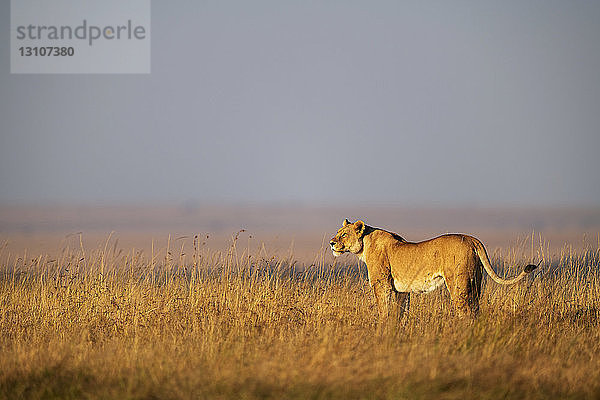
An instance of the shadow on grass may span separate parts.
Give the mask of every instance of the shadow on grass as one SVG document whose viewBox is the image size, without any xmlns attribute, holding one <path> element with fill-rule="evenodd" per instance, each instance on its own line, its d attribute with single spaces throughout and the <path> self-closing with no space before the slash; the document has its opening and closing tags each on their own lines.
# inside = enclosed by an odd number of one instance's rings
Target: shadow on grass
<svg viewBox="0 0 600 400">
<path fill-rule="evenodd" d="M 524 399 L 536 399 L 559 398 L 565 399 L 598 398 L 600 394 L 598 390 L 591 393 L 575 392 L 565 392 L 558 386 L 552 385 L 533 388 L 525 383 L 506 382 L 501 379 L 495 382 L 475 376 L 469 379 L 439 378 L 433 380 L 419 379 L 401 381 L 394 379 L 356 380 L 337 383 L 309 383 L 297 382 L 289 385 L 277 384 L 263 380 L 252 378 L 234 382 L 214 382 L 209 379 L 196 376 L 182 382 L 181 379 L 158 382 L 148 377 L 125 374 L 121 376 L 98 378 L 88 369 L 68 370 L 61 365 L 28 374 L 5 376 L 0 380 L 0 398 L 5 399 L 182 399 L 208 398 L 229 399 L 409 399 L 462 399 L 466 398 L 489 399 L 507 398 Z"/>
</svg>

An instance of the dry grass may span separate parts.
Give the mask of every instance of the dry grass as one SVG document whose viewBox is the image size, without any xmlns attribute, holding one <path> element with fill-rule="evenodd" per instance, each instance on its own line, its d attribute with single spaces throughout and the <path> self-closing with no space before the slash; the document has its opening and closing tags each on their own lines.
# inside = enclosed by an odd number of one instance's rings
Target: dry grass
<svg viewBox="0 0 600 400">
<path fill-rule="evenodd" d="M 287 259 L 269 259 L 262 251 L 252 256 L 235 248 L 235 240 L 227 253 L 212 253 L 195 246 L 189 255 L 167 248 L 147 256 L 134 251 L 122 253 L 108 243 L 96 251 L 66 248 L 59 259 L 19 257 L 2 266 L 0 284 L 0 398 L 345 398 L 598 398 L 600 394 L 600 249 L 549 257 L 541 246 L 533 251 L 542 264 L 528 282 L 503 288 L 491 282 L 485 285 L 480 318 L 472 323 L 454 318 L 445 291 L 412 297 L 410 317 L 402 323 L 377 324 L 373 299 L 362 269 L 355 265 L 327 265 L 322 257 L 306 268 L 297 268 Z M 493 256 L 496 269 L 515 263 L 523 265 L 529 249 L 508 249 Z M 343 258 L 340 263 L 355 263 L 354 258 Z"/>
</svg>

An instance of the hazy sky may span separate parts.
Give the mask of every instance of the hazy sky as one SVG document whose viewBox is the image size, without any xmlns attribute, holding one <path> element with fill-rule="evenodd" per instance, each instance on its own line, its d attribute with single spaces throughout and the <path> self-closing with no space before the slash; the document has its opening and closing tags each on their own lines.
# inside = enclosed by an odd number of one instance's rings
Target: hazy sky
<svg viewBox="0 0 600 400">
<path fill-rule="evenodd" d="M 401 205 L 600 205 L 600 1 L 399 2 L 311 1 L 152 1 L 152 73 L 148 75 L 11 75 L 9 55 L 10 2 L 3 0 L 0 11 L 0 121 L 0 203 L 89 202 L 297 202 L 313 204 L 382 203 Z"/>
</svg>

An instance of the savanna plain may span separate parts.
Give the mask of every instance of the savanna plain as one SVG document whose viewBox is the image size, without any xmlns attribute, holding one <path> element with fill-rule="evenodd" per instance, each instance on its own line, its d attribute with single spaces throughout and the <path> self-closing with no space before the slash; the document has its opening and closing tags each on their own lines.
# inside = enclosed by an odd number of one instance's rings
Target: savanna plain
<svg viewBox="0 0 600 400">
<path fill-rule="evenodd" d="M 523 281 L 513 286 L 499 286 L 489 279 L 484 280 L 480 317 L 472 321 L 456 317 L 445 289 L 411 297 L 410 312 L 403 320 L 380 321 L 364 268 L 353 255 L 332 259 L 326 246 L 297 255 L 292 246 L 274 251 L 252 241 L 250 232 L 233 231 L 218 249 L 209 248 L 207 233 L 165 237 L 143 250 L 120 245 L 116 234 L 108 234 L 95 246 L 86 246 L 85 233 L 73 233 L 52 252 L 13 251 L 5 234 L 0 257 L 0 398 L 57 399 L 103 398 L 147 399 L 212 398 L 343 399 L 574 398 L 600 398 L 600 238 L 575 239 L 577 246 L 566 243 L 551 247 L 539 232 L 517 238 L 509 245 L 488 247 L 493 266 L 501 276 L 512 276 L 531 261 L 540 267 Z"/>
</svg>

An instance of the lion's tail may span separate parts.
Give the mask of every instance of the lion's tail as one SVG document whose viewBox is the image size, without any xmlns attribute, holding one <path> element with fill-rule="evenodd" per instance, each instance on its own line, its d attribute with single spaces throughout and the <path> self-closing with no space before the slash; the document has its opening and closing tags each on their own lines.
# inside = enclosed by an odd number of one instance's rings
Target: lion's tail
<svg viewBox="0 0 600 400">
<path fill-rule="evenodd" d="M 520 274 L 515 277 L 511 279 L 504 279 L 499 277 L 493 269 L 491 265 L 485 248 L 482 243 L 478 240 L 474 238 L 474 243 L 477 255 L 478 255 L 486 271 L 495 282 L 499 284 L 507 285 L 516 283 L 523 279 L 525 276 L 535 270 L 537 266 L 532 264 L 525 266 L 524 270 Z"/>
</svg>

